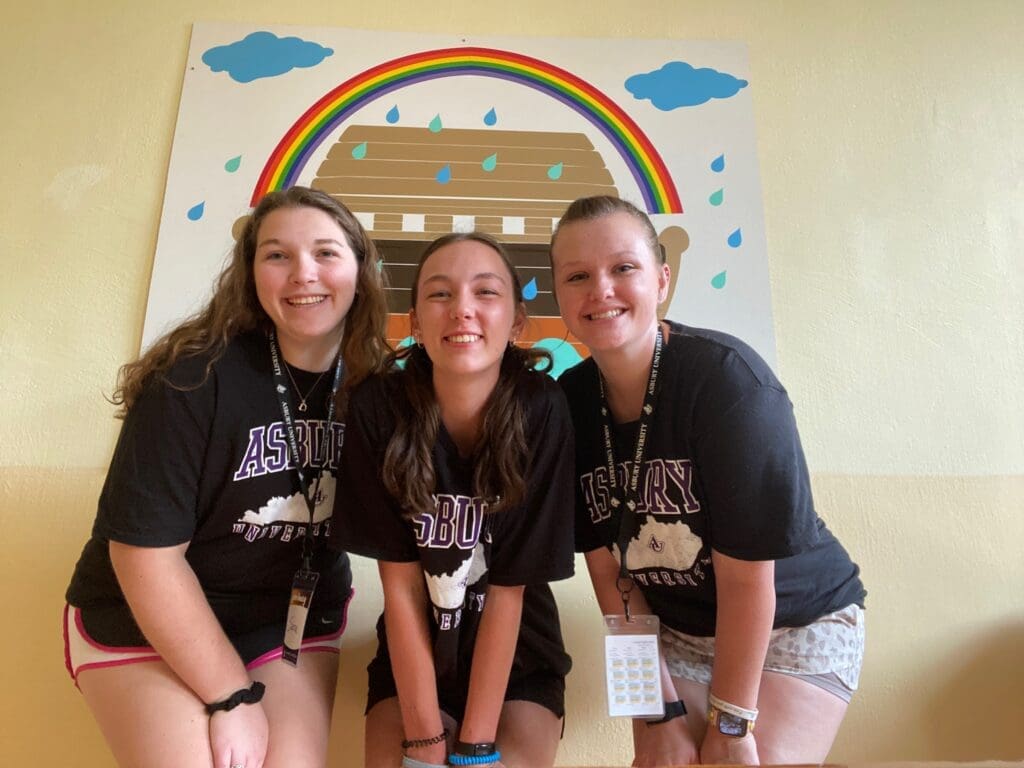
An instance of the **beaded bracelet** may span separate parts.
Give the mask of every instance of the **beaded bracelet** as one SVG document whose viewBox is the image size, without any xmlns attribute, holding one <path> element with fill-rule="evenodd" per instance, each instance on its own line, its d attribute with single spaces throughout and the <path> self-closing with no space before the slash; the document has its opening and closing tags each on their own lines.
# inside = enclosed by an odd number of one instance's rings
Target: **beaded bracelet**
<svg viewBox="0 0 1024 768">
<path fill-rule="evenodd" d="M 453 754 L 449 755 L 448 760 L 450 766 L 467 766 L 484 765 L 500 761 L 501 757 L 501 753 L 496 749 L 493 753 L 486 755 L 469 756 L 465 755 Z"/>
<path fill-rule="evenodd" d="M 444 728 L 442 732 L 432 737 L 419 739 L 404 740 L 400 743 L 403 750 L 413 748 L 425 747 L 435 745 L 446 741 L 449 735 L 448 729 Z"/>
</svg>

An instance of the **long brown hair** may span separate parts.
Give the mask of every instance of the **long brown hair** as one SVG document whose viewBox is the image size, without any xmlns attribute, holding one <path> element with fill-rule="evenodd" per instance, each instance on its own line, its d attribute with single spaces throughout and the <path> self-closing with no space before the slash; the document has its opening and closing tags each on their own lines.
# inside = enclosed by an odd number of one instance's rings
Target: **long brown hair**
<svg viewBox="0 0 1024 768">
<path fill-rule="evenodd" d="M 498 381 L 485 405 L 481 432 L 473 451 L 473 495 L 488 500 L 488 513 L 510 508 L 521 502 L 525 495 L 525 475 L 528 469 L 528 454 L 524 388 L 535 370 L 546 361 L 541 370 L 551 367 L 551 356 L 545 349 L 525 349 L 510 343 L 503 356 Z M 434 511 L 433 493 L 437 484 L 432 454 L 440 426 L 440 411 L 433 385 L 431 360 L 423 348 L 414 344 L 395 351 L 389 359 L 408 399 L 408 408 L 395 407 L 397 424 L 384 455 L 382 478 L 386 488 L 410 516 Z M 510 274 L 515 308 L 524 306 L 521 281 L 504 247 L 491 236 L 480 232 L 461 232 L 444 235 L 430 243 L 419 260 L 413 283 L 411 305 L 415 308 L 418 295 L 418 283 L 423 266 L 432 253 L 452 243 L 470 241 L 488 246 L 498 254 Z"/>
<path fill-rule="evenodd" d="M 641 224 L 647 244 L 660 264 L 666 264 L 666 253 L 659 241 L 658 234 L 647 214 L 628 201 L 612 196 L 600 195 L 576 199 L 567 209 L 558 222 L 552 235 L 549 253 L 553 265 L 553 254 L 558 235 L 563 226 L 581 221 L 591 221 L 617 213 L 626 213 Z"/>
<path fill-rule="evenodd" d="M 139 358 L 121 367 L 112 402 L 120 406 L 118 416 L 124 418 L 152 375 L 164 375 L 180 358 L 208 354 L 207 375 L 230 341 L 239 334 L 258 329 L 269 331 L 274 325 L 257 298 L 254 275 L 254 263 L 258 231 L 266 216 L 278 209 L 308 207 L 328 213 L 344 232 L 359 264 L 355 299 L 345 319 L 341 350 L 346 369 L 343 394 L 347 393 L 370 374 L 380 370 L 388 348 L 385 335 L 387 310 L 379 254 L 361 224 L 344 205 L 322 191 L 296 186 L 286 190 L 271 192 L 262 199 L 245 222 L 237 239 L 230 259 L 215 282 L 214 295 L 203 309 L 160 338 Z M 191 386 L 202 386 L 202 380 Z"/>
</svg>

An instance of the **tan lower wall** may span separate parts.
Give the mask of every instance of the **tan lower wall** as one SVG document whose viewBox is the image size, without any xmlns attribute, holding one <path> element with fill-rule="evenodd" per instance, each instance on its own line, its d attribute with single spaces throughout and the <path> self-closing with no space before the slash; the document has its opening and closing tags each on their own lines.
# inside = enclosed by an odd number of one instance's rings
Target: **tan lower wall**
<svg viewBox="0 0 1024 768">
<path fill-rule="evenodd" d="M 813 478 L 818 505 L 861 566 L 868 589 L 868 654 L 859 692 L 830 758 L 835 761 L 1024 759 L 1024 719 L 1024 639 L 1024 558 L 998 561 L 992 555 L 1003 541 L 1024 541 L 1024 477 L 924 478 L 819 475 Z M 5 542 L 0 571 L 0 601 L 7 619 L 0 652 L 6 661 L 0 722 L 5 724 L 0 755 L 5 765 L 106 767 L 113 764 L 83 702 L 64 672 L 60 617 L 64 587 L 91 522 L 103 475 L 101 470 L 6 469 L 0 475 L 0 521 L 16 538 Z M 625 724 L 605 718 L 602 685 L 592 671 L 599 667 L 600 621 L 581 562 L 575 579 L 557 586 L 566 638 L 576 665 L 570 680 L 566 733 L 558 761 L 562 765 L 628 765 L 630 758 Z M 374 565 L 362 559 L 356 563 L 357 594 L 344 647 L 331 747 L 332 766 L 361 766 L 365 666 L 374 650 L 373 625 L 380 607 L 380 592 Z"/>
</svg>

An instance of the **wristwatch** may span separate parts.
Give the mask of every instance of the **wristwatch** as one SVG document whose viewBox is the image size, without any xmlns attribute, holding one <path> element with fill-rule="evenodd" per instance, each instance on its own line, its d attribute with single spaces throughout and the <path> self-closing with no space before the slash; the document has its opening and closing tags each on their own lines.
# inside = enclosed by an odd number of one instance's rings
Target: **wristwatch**
<svg viewBox="0 0 1024 768">
<path fill-rule="evenodd" d="M 687 712 L 684 702 L 681 700 L 670 702 L 665 702 L 664 707 L 664 716 L 660 718 L 645 720 L 648 726 L 660 724 L 670 721 L 678 717 L 685 716 Z"/>
<path fill-rule="evenodd" d="M 718 732 L 726 736 L 734 738 L 741 738 L 752 732 L 755 726 L 755 721 L 723 710 L 713 704 L 709 705 L 707 720 L 710 727 L 717 728 Z"/>
</svg>

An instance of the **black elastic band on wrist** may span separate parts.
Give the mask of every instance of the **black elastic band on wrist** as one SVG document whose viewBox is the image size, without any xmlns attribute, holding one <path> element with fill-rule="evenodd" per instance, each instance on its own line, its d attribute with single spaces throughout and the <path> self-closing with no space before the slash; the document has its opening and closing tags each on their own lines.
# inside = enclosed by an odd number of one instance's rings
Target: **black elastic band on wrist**
<svg viewBox="0 0 1024 768">
<path fill-rule="evenodd" d="M 687 712 L 684 702 L 681 699 L 673 702 L 666 702 L 664 706 L 664 715 L 661 719 L 655 720 L 646 720 L 647 726 L 665 723 L 670 721 L 678 717 L 685 716 Z"/>
<path fill-rule="evenodd" d="M 249 688 L 244 688 L 237 691 L 232 694 L 227 699 L 217 702 L 206 704 L 205 708 L 208 715 L 212 715 L 219 711 L 230 711 L 242 704 L 254 704 L 260 702 L 265 692 L 265 684 L 255 680 Z"/>
<path fill-rule="evenodd" d="M 433 737 L 418 739 L 404 740 L 400 743 L 403 750 L 413 748 L 425 747 L 435 745 L 446 741 L 449 735 L 448 729 L 444 728 L 442 732 Z"/>
<path fill-rule="evenodd" d="M 457 741 L 454 747 L 454 754 L 462 756 L 485 756 L 493 754 L 497 751 L 495 742 L 466 743 L 468 742 Z"/>
</svg>

